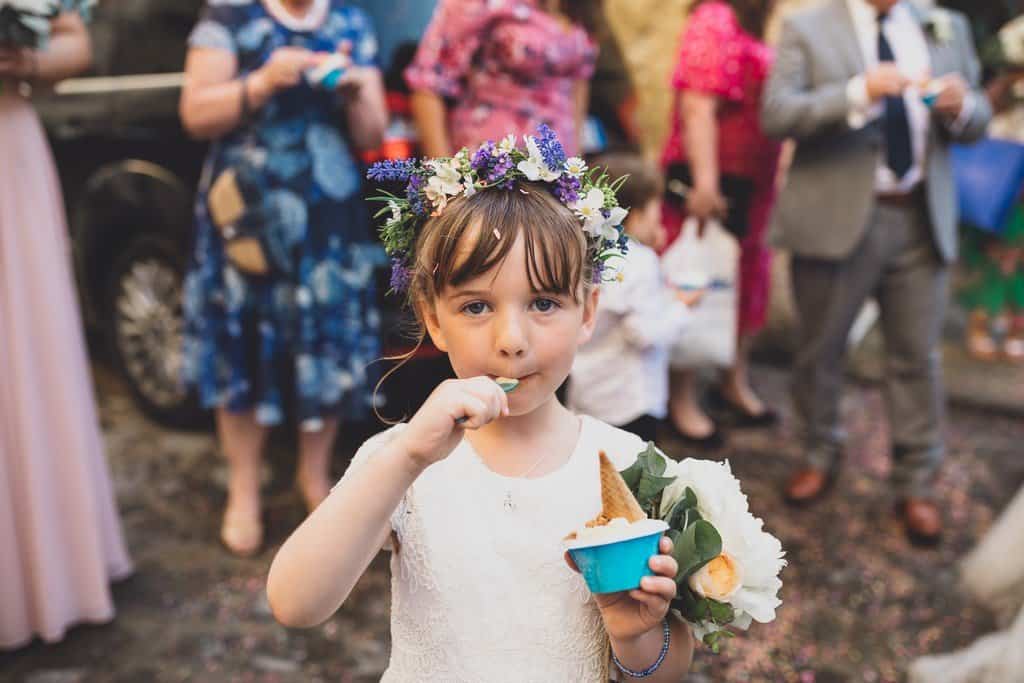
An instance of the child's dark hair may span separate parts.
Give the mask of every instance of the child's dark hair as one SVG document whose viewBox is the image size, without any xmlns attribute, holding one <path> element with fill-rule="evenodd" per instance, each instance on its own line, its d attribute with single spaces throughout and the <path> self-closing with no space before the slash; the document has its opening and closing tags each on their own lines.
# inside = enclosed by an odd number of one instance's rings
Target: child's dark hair
<svg viewBox="0 0 1024 683">
<path fill-rule="evenodd" d="M 664 177 L 660 170 L 652 163 L 645 160 L 638 155 L 625 153 L 603 155 L 594 160 L 593 165 L 603 167 L 611 178 L 615 179 L 628 175 L 628 179 L 617 193 L 620 205 L 631 210 L 641 210 L 652 200 L 660 198 L 664 191 Z"/>
<path fill-rule="evenodd" d="M 533 290 L 569 296 L 580 303 L 594 285 L 594 263 L 580 219 L 552 195 L 548 185 L 539 183 L 518 183 L 511 189 L 486 189 L 470 197 L 461 196 L 451 201 L 438 216 L 434 216 L 425 222 L 416 238 L 415 255 L 408 292 L 408 303 L 415 317 L 415 348 L 406 354 L 388 359 L 399 362 L 378 382 L 378 386 L 418 352 L 426 336 L 424 316 L 447 286 L 460 284 L 486 273 L 503 262 L 519 238 L 523 238 L 526 255 L 527 278 Z"/>
</svg>

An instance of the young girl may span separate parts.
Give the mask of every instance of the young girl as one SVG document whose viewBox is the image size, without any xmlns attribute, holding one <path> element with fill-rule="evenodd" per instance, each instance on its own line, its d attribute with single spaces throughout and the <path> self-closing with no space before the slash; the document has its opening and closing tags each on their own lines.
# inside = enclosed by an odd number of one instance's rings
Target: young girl
<svg viewBox="0 0 1024 683">
<path fill-rule="evenodd" d="M 337 487 L 281 548 L 269 572 L 268 595 L 275 617 L 288 626 L 309 627 L 325 621 L 339 608 L 380 548 L 392 550 L 392 654 L 383 681 L 607 681 L 611 674 L 678 682 L 688 670 L 693 648 L 689 629 L 669 611 L 677 568 L 666 537 L 639 590 L 593 597 L 563 555 L 562 538 L 601 511 L 598 452 L 604 450 L 620 470 L 632 463 L 644 445 L 638 437 L 567 410 L 554 394 L 568 375 L 578 346 L 590 338 L 598 302 L 597 281 L 605 258 L 621 248 L 621 219 L 611 188 L 595 188 L 580 159 L 567 159 L 548 129 L 538 141 L 529 137 L 530 159 L 511 149 L 511 141 L 425 164 L 430 177 L 412 176 L 408 198 L 394 202 L 383 236 L 397 264 L 393 285 L 407 284 L 413 308 L 436 346 L 448 354 L 458 379 L 440 385 L 408 423 L 397 425 L 365 442 Z M 518 379 L 518 386 L 507 395 L 495 380 L 498 376 Z M 390 179 L 409 180 L 410 166 L 395 165 Z"/>
</svg>

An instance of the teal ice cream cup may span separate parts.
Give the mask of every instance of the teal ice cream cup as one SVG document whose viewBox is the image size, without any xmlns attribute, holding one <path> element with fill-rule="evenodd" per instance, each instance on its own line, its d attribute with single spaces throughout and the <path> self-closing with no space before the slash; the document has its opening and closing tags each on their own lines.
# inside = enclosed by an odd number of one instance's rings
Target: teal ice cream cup
<svg viewBox="0 0 1024 683">
<path fill-rule="evenodd" d="M 643 577 L 652 575 L 649 565 L 650 557 L 659 554 L 659 542 L 668 526 L 663 520 L 640 520 L 622 529 L 620 533 L 592 540 L 585 538 L 568 541 L 566 548 L 593 594 L 602 594 L 624 591 L 639 588 Z"/>
</svg>

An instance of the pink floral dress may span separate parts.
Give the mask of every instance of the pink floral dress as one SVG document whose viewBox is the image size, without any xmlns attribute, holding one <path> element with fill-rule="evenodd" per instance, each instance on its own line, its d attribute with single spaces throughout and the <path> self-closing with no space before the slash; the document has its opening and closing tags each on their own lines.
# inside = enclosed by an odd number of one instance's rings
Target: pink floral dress
<svg viewBox="0 0 1024 683">
<path fill-rule="evenodd" d="M 476 146 L 488 140 L 498 141 L 510 133 L 519 135 L 532 134 L 541 123 L 546 123 L 554 129 L 570 155 L 579 152 L 573 92 L 576 82 L 592 77 L 597 54 L 596 45 L 584 30 L 541 10 L 534 0 L 441 0 L 412 63 L 404 74 L 411 89 L 432 91 L 451 100 L 448 125 L 454 148 Z"/>
<path fill-rule="evenodd" d="M 768 304 L 770 281 L 770 251 L 766 244 L 766 234 L 775 198 L 775 180 L 780 146 L 763 134 L 759 118 L 762 91 L 773 62 L 773 51 L 765 43 L 743 30 L 732 8 L 725 2 L 714 0 L 702 4 L 693 11 L 682 38 L 678 63 L 672 79 L 672 88 L 709 94 L 718 98 L 720 104 L 717 112 L 719 165 L 721 173 L 753 178 L 755 185 L 749 216 L 749 231 L 741 246 L 739 332 L 746 334 L 755 332 L 764 325 Z M 672 119 L 671 133 L 663 152 L 664 165 L 686 160 L 685 135 L 677 98 Z M 665 223 L 671 240 L 677 236 L 683 217 L 666 207 Z"/>
</svg>

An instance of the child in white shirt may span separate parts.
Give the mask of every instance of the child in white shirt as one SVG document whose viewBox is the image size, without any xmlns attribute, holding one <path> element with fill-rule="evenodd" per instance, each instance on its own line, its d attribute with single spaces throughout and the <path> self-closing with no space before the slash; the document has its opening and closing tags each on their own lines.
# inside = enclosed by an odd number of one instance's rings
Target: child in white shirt
<svg viewBox="0 0 1024 683">
<path fill-rule="evenodd" d="M 616 268 L 622 271 L 622 279 L 603 284 L 597 319 L 591 339 L 577 353 L 569 383 L 568 406 L 577 413 L 589 415 L 638 435 L 645 441 L 655 441 L 656 424 L 666 417 L 668 403 L 669 347 L 679 337 L 687 323 L 689 307 L 697 302 L 699 294 L 680 292 L 667 283 L 661 272 L 659 258 L 655 250 L 664 245 L 664 234 L 661 218 L 662 177 L 658 170 L 638 157 L 626 155 L 610 155 L 594 162 L 615 178 L 629 176 L 618 193 L 621 203 L 631 210 L 624 226 L 629 239 L 628 252 Z"/>
<path fill-rule="evenodd" d="M 275 617 L 288 626 L 307 627 L 323 622 L 339 608 L 380 549 L 392 550 L 391 657 L 383 683 L 442 681 L 449 683 L 597 683 L 643 676 L 651 683 L 680 681 L 687 674 L 694 644 L 691 631 L 670 607 L 679 569 L 666 536 L 648 564 L 652 572 L 636 590 L 594 596 L 563 556 L 563 538 L 602 510 L 599 451 L 603 449 L 620 471 L 632 465 L 645 446 L 636 436 L 566 409 L 555 395 L 571 369 L 578 346 L 591 336 L 604 257 L 621 250 L 621 211 L 608 184 L 594 181 L 580 159 L 567 159 L 550 130 L 542 129 L 541 139 L 529 141 L 530 155 L 510 156 L 513 140 L 414 168 L 400 164 L 374 168 L 373 179 L 410 182 L 402 198 L 393 195 L 383 236 L 394 263 L 393 287 L 407 287 L 414 311 L 436 346 L 447 354 L 458 379 L 441 383 L 411 419 L 367 440 L 334 490 L 282 546 L 269 572 L 268 597 Z M 507 395 L 497 378 L 519 381 Z"/>
</svg>

